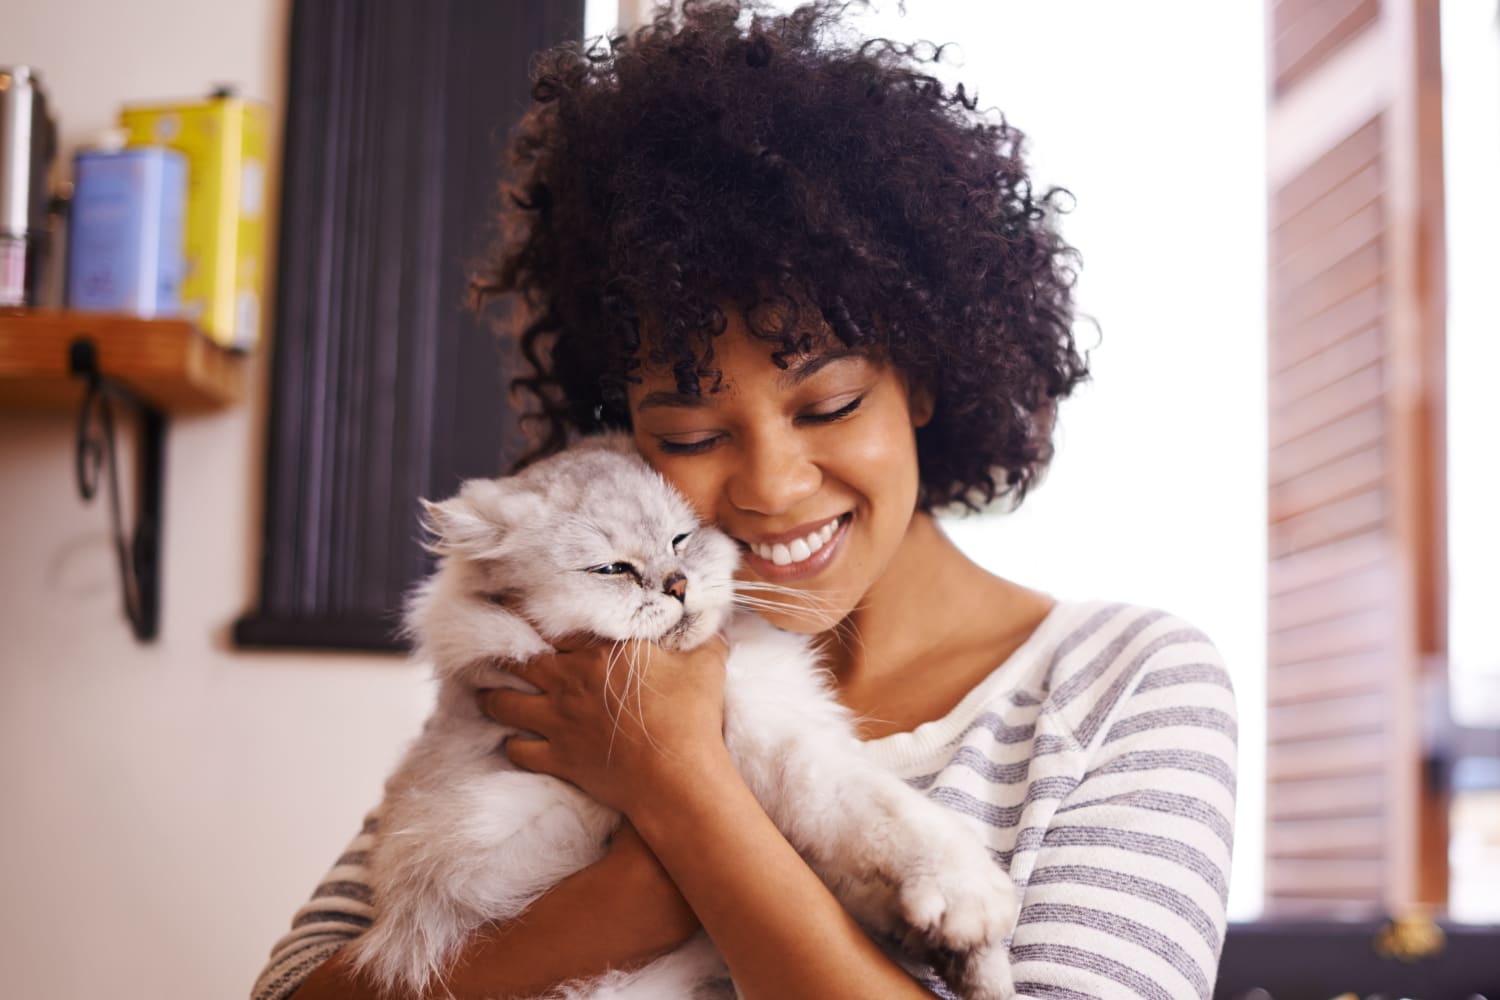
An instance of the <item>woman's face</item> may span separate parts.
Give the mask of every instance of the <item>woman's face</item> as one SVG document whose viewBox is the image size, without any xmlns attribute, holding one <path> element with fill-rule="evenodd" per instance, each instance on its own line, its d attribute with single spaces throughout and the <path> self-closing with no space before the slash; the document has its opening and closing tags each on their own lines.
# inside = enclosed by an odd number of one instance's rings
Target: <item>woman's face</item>
<svg viewBox="0 0 1500 1000">
<path fill-rule="evenodd" d="M 926 420 L 928 407 L 919 399 L 915 408 L 901 372 L 867 354 L 848 351 L 835 343 L 831 349 L 793 358 L 785 371 L 772 361 L 771 346 L 748 335 L 735 311 L 730 311 L 729 329 L 715 340 L 713 364 L 722 372 L 722 389 L 697 396 L 679 395 L 672 372 L 643 368 L 641 385 L 631 385 L 629 395 L 636 443 L 649 462 L 686 497 L 699 515 L 736 539 L 743 550 L 739 580 L 789 588 L 781 594 L 746 586 L 741 592 L 784 605 L 762 612 L 777 627 L 804 633 L 822 632 L 841 621 L 860 604 L 900 548 L 913 518 L 919 484 L 914 428 Z"/>
</svg>

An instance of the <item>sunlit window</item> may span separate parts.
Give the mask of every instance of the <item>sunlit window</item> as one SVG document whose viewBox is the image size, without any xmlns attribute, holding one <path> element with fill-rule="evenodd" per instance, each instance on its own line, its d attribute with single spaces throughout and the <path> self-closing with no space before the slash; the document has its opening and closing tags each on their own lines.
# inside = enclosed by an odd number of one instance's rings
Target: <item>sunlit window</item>
<svg viewBox="0 0 1500 1000">
<path fill-rule="evenodd" d="M 1495 187 L 1500 168 L 1500 7 L 1471 0 L 1444 0 L 1442 16 L 1448 300 L 1448 492 L 1450 595 L 1449 701 L 1457 734 L 1500 728 L 1500 649 L 1492 630 L 1500 598 L 1500 467 L 1494 456 L 1500 453 L 1500 397 L 1493 383 L 1500 366 L 1500 289 L 1495 277 L 1500 254 L 1500 194 Z M 1453 777 L 1450 914 L 1459 920 L 1500 921 L 1500 759 L 1473 756 L 1456 761 Z M 1474 749 L 1475 739 L 1455 738 L 1455 750 Z"/>
</svg>

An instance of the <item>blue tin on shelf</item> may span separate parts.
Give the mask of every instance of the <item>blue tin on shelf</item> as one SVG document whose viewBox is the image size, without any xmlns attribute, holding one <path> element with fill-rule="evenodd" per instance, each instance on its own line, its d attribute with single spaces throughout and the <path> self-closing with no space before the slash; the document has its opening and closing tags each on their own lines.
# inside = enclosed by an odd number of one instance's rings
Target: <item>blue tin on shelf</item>
<svg viewBox="0 0 1500 1000">
<path fill-rule="evenodd" d="M 145 317 L 175 316 L 181 312 L 184 212 L 187 184 L 187 162 L 183 154 L 161 147 L 138 147 L 115 151 L 89 150 L 76 156 L 68 244 L 67 295 L 69 307 L 81 310 L 123 312 Z"/>
</svg>

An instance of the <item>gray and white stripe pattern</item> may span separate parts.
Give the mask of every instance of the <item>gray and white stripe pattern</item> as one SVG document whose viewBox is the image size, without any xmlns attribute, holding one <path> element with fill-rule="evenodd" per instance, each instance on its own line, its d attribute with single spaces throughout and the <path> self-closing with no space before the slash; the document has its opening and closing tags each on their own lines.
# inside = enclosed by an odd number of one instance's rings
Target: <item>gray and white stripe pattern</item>
<svg viewBox="0 0 1500 1000">
<path fill-rule="evenodd" d="M 252 988 L 252 1000 L 284 1000 L 320 965 L 342 946 L 371 926 L 374 914 L 368 880 L 367 857 L 378 833 L 378 810 L 367 815 L 360 831 L 320 882 L 309 900 L 294 915 L 291 929 L 273 947 L 271 957 Z"/>
<path fill-rule="evenodd" d="M 1148 608 L 1097 602 L 1062 602 L 1018 651 L 945 718 L 866 744 L 870 756 L 963 817 L 981 836 L 1021 889 L 1021 911 L 1010 949 L 1019 995 L 1034 998 L 1210 998 L 1224 932 L 1233 826 L 1236 724 L 1230 679 L 1215 648 L 1198 630 L 1174 616 Z M 934 979 L 929 988 L 947 996 Z"/>
<path fill-rule="evenodd" d="M 1021 889 L 1022 907 L 1010 951 L 1019 995 L 1049 1000 L 1081 998 L 1209 998 L 1225 930 L 1235 784 L 1235 710 L 1228 675 L 1215 647 L 1194 627 L 1162 611 L 1115 603 L 1063 601 L 1009 659 L 940 720 L 865 744 L 869 756 L 930 795 L 976 831 Z M 379 828 L 375 813 L 295 918 L 254 988 L 253 1000 L 284 1000 L 312 970 L 372 920 L 363 858 Z M 927 985 L 940 996 L 949 996 L 935 978 Z"/>
</svg>

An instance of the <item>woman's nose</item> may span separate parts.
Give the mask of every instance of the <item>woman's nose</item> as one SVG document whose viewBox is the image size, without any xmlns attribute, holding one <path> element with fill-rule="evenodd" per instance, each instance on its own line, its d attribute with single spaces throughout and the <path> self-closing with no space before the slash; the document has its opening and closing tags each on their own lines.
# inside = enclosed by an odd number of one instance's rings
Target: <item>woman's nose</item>
<svg viewBox="0 0 1500 1000">
<path fill-rule="evenodd" d="M 792 442 L 767 442 L 745 450 L 728 483 L 728 499 L 738 509 L 768 515 L 778 515 L 794 509 L 799 502 L 815 493 L 821 485 L 822 474 L 817 464 Z"/>
</svg>

